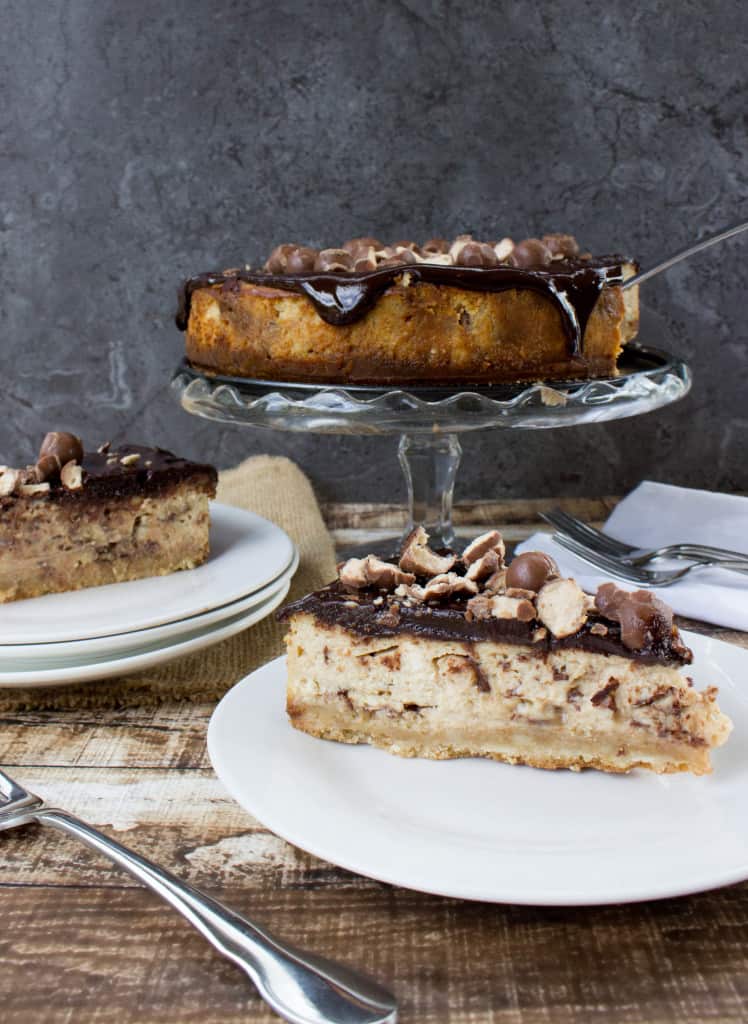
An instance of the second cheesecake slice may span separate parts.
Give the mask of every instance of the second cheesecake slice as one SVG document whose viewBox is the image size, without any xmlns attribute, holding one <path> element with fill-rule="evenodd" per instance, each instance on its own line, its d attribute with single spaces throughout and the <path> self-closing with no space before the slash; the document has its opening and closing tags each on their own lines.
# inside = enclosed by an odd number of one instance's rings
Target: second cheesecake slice
<svg viewBox="0 0 748 1024">
<path fill-rule="evenodd" d="M 56 432 L 46 435 L 36 464 L 22 469 L 0 467 L 0 603 L 47 594 L 165 574 L 195 567 L 207 559 L 209 551 L 209 500 L 215 496 L 217 473 L 212 466 L 194 463 L 159 448 L 105 444 L 89 452 L 73 434 Z"/>
</svg>

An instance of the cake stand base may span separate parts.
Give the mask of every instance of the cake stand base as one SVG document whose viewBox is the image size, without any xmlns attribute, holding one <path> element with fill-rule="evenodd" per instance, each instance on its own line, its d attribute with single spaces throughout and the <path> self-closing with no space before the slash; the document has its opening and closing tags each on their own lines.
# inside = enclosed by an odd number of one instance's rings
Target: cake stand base
<svg viewBox="0 0 748 1024">
<path fill-rule="evenodd" d="M 429 534 L 432 546 L 450 548 L 455 546 L 456 539 L 452 521 L 452 509 L 455 481 L 461 458 L 462 450 L 456 434 L 409 435 L 404 433 L 399 440 L 398 457 L 406 480 L 409 516 L 401 542 L 416 525 L 422 525 Z"/>
</svg>

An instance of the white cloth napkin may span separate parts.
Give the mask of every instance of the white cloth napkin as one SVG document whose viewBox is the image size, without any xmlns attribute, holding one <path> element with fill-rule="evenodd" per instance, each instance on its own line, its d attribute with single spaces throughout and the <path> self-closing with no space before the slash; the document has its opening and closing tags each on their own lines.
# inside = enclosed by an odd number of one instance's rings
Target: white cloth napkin
<svg viewBox="0 0 748 1024">
<path fill-rule="evenodd" d="M 748 553 L 748 498 L 645 481 L 619 503 L 603 528 L 611 537 L 636 546 L 646 548 L 681 542 L 695 542 Z M 734 629 L 748 630 L 748 577 L 724 570 L 708 568 L 695 571 L 682 580 L 656 591 L 678 614 Z M 516 551 L 542 550 L 554 557 L 564 575 L 573 576 L 586 591 L 594 593 L 598 585 L 609 578 L 554 542 L 549 535 L 538 532 L 517 547 Z M 657 567 L 682 566 L 683 562 L 659 560 Z M 637 589 L 636 585 L 614 581 L 625 589 Z"/>
</svg>

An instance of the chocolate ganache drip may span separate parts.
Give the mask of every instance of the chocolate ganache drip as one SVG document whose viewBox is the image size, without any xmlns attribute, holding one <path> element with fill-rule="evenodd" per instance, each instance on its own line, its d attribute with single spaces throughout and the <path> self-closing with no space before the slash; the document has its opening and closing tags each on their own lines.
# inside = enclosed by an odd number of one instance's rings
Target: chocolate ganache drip
<svg viewBox="0 0 748 1024">
<path fill-rule="evenodd" d="M 385 292 L 408 276 L 410 284 L 422 282 L 442 286 L 478 291 L 532 290 L 545 296 L 557 307 L 572 356 L 580 356 L 586 325 L 604 286 L 623 283 L 623 256 L 594 257 L 580 253 L 575 239 L 565 235 L 547 235 L 542 239 L 527 239 L 515 245 L 509 238 L 496 243 L 475 242 L 470 236 L 460 236 L 453 244 L 437 238 L 420 246 L 408 241 L 385 247 L 374 238 L 353 239 L 340 249 L 314 250 L 303 246 L 283 245 L 276 248 L 263 269 L 244 268 L 204 273 L 188 278 L 181 287 L 176 323 L 180 330 L 187 330 L 192 295 L 196 290 L 220 285 L 227 289 L 238 288 L 242 282 L 303 295 L 311 302 L 320 318 L 331 325 L 346 325 L 363 318 Z"/>
</svg>

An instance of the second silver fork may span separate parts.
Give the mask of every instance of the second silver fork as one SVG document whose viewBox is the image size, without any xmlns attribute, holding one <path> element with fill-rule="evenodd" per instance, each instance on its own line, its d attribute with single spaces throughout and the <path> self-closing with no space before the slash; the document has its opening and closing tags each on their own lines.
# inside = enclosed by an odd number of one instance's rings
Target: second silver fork
<svg viewBox="0 0 748 1024">
<path fill-rule="evenodd" d="M 626 566 L 641 567 L 663 557 L 683 559 L 700 564 L 718 566 L 739 572 L 748 571 L 748 554 L 710 546 L 690 543 L 673 544 L 650 549 L 633 547 L 613 538 L 558 508 L 540 514 L 541 518 L 560 531 L 590 550 L 615 558 Z"/>
<path fill-rule="evenodd" d="M 558 532 L 553 535 L 554 541 L 584 561 L 603 572 L 608 576 L 648 588 L 664 587 L 676 582 L 693 572 L 715 566 L 721 568 L 725 567 L 723 563 L 700 561 L 692 562 L 679 569 L 670 569 L 652 570 L 627 564 L 614 556 L 591 549 L 565 534 Z M 736 570 L 748 574 L 748 568 Z"/>
</svg>

